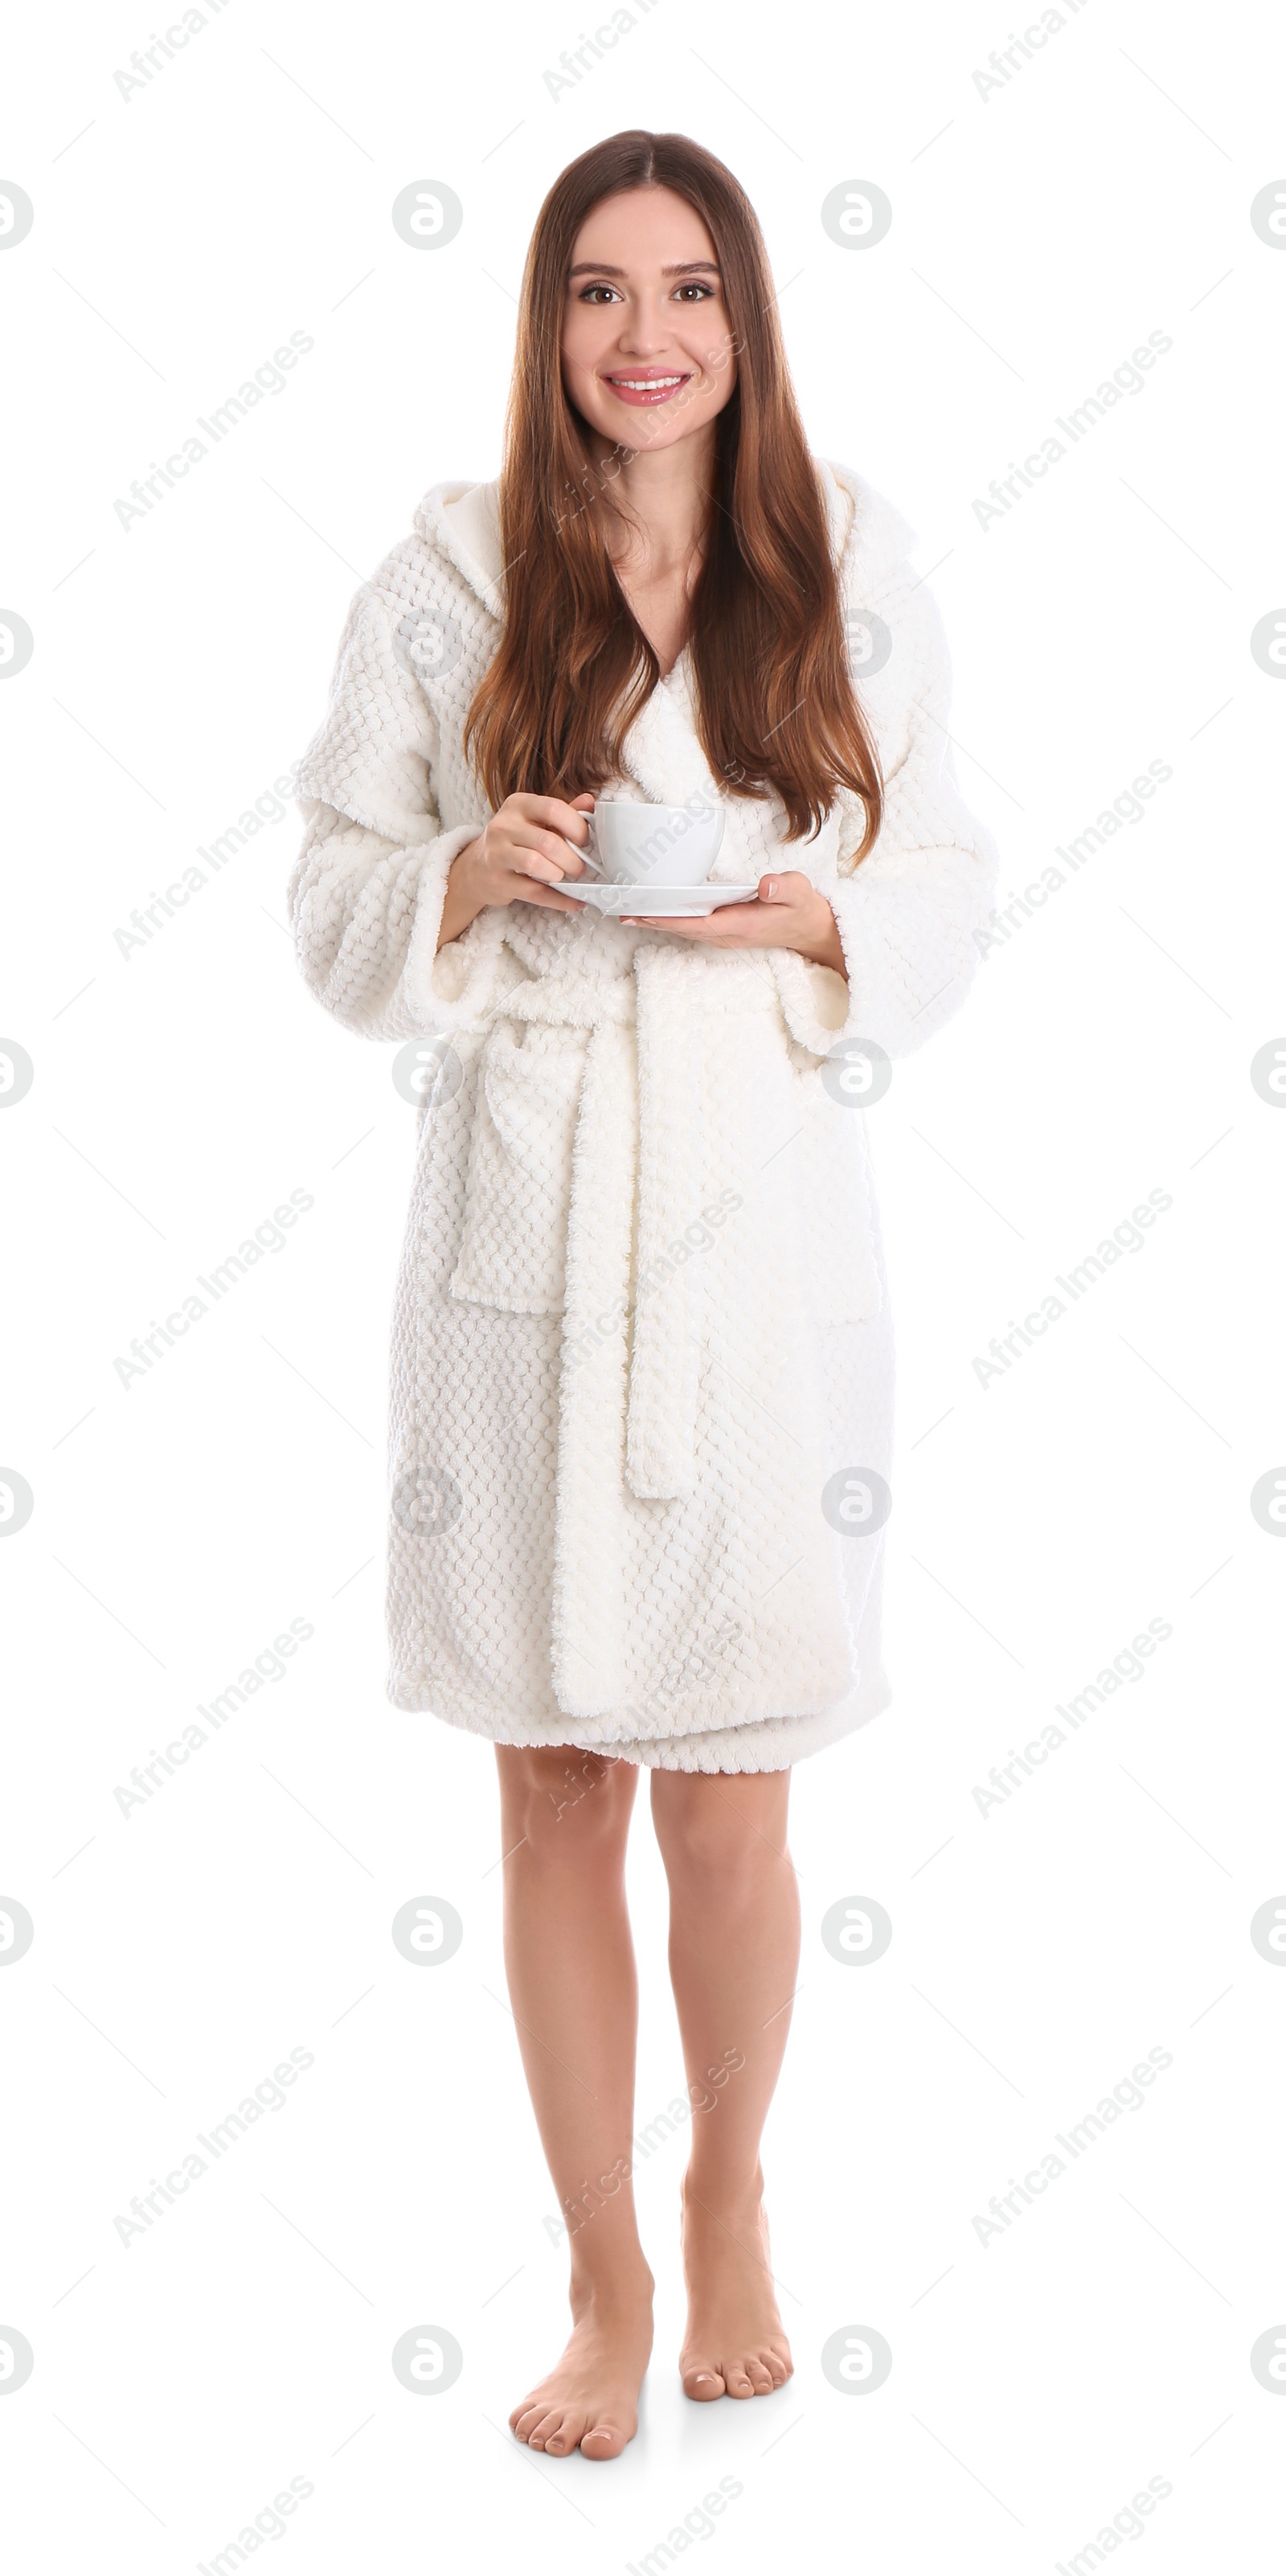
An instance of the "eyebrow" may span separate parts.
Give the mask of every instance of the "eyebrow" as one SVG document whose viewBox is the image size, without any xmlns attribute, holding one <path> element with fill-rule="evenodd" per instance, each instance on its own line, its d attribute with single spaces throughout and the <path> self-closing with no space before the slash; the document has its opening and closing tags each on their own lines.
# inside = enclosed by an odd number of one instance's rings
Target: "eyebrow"
<svg viewBox="0 0 1286 2576">
<path fill-rule="evenodd" d="M 664 267 L 660 273 L 667 277 L 696 274 L 719 274 L 718 263 L 701 261 L 680 263 Z M 572 267 L 568 273 L 569 279 L 590 274 L 614 278 L 625 278 L 627 272 L 608 263 L 591 263 L 585 262 Z"/>
</svg>

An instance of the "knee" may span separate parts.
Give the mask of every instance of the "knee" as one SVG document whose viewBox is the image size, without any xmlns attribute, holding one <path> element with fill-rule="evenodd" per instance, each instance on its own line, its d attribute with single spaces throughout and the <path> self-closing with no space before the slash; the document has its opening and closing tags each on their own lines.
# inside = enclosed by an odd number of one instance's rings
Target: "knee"
<svg viewBox="0 0 1286 2576">
<path fill-rule="evenodd" d="M 653 1818 L 659 1844 L 668 1876 L 718 1889 L 724 1901 L 741 1889 L 749 1894 L 768 1872 L 776 1873 L 787 1863 L 783 1817 L 780 1830 L 773 1815 L 748 1815 L 729 1780 L 697 1774 L 655 1774 L 653 1786 Z"/>
<path fill-rule="evenodd" d="M 500 1748 L 506 1850 L 523 1841 L 532 1857 L 555 1864 L 574 1857 L 577 1867 L 596 1857 L 612 1863 L 623 1856 L 636 1782 L 634 1766 L 565 1745 L 546 1748 Z"/>
</svg>

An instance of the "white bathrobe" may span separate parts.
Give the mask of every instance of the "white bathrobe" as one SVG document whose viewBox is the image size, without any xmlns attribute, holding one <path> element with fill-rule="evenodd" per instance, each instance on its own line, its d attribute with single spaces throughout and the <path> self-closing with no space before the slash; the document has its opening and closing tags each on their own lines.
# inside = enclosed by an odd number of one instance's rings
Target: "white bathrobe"
<svg viewBox="0 0 1286 2576">
<path fill-rule="evenodd" d="M 714 880 L 753 886 L 770 867 L 803 870 L 834 907 L 849 980 L 781 949 L 722 953 L 611 919 L 522 904 L 489 910 L 436 954 L 447 869 L 490 813 L 461 747 L 464 716 L 501 633 L 503 566 L 495 485 L 440 484 L 349 610 L 326 718 L 298 770 L 307 835 L 290 887 L 299 958 L 310 987 L 341 1022 L 368 1038 L 424 1042 L 418 1158 L 394 1321 L 390 1437 L 389 1698 L 501 1743 L 590 1747 L 643 1764 L 699 1771 L 779 1770 L 878 1713 L 890 1696 L 879 1650 L 879 1581 L 891 1471 L 892 1345 L 863 1114 L 827 1059 L 857 1038 L 896 1058 L 922 1043 L 961 1003 L 993 896 L 993 846 L 958 798 L 947 734 L 948 667 L 936 608 L 910 565 L 906 523 L 852 471 L 818 463 L 862 693 L 887 785 L 886 817 L 875 850 L 854 870 L 862 810 L 844 794 L 815 839 L 784 845 L 780 802 L 731 798 Z M 686 652 L 635 719 L 612 792 L 658 803 L 719 797 L 695 731 Z"/>
</svg>

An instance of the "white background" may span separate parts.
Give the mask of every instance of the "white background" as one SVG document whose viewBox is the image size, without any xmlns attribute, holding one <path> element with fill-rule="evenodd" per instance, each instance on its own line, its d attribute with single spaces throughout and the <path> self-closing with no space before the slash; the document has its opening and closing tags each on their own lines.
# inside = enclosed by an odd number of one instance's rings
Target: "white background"
<svg viewBox="0 0 1286 2576">
<path fill-rule="evenodd" d="M 9 46 L 6 170 L 36 206 L 32 232 L 0 259 L 10 373 L 5 604 L 32 628 L 33 658 L 0 689 L 11 861 L 1 1030 L 34 1060 L 34 1086 L 5 1116 L 9 1373 L 0 1454 L 33 1488 L 32 1518 L 1 1547 L 11 1679 L 0 1888 L 34 1918 L 33 1946 L 0 1977 L 11 2110 L 1 2319 L 33 2346 L 33 2375 L 0 2408 L 15 2567 L 175 2570 L 211 2560 L 294 2475 L 315 2488 L 270 2549 L 298 2568 L 636 2565 L 725 2476 L 743 2489 L 695 2551 L 738 2570 L 869 2557 L 884 2570 L 1065 2564 L 1153 2477 L 1173 2488 L 1126 2549 L 1172 2569 L 1266 2565 L 1284 2409 L 1249 2369 L 1251 2343 L 1283 2320 L 1281 1974 L 1250 1943 L 1250 1916 L 1286 1886 L 1272 1587 L 1284 1553 L 1249 1511 L 1250 1487 L 1286 1457 L 1279 1359 L 1285 1119 L 1250 1084 L 1250 1059 L 1281 1033 L 1280 686 L 1251 659 L 1250 629 L 1286 599 L 1280 497 L 1283 255 L 1255 236 L 1250 200 L 1283 173 L 1271 13 L 1087 4 L 987 98 L 971 77 L 1010 36 L 999 6 L 747 13 L 662 0 L 566 95 L 543 82 L 581 23 L 559 7 L 317 9 L 232 1 L 128 100 L 112 81 L 152 24 L 117 4 L 26 13 Z M 640 2439 L 611 2467 L 520 2453 L 504 2418 L 561 2344 L 563 2260 L 503 1993 L 493 1764 L 485 1746 L 385 1703 L 382 1571 L 385 1339 L 414 1141 L 387 1049 L 353 1044 L 297 981 L 282 910 L 297 818 L 270 824 L 147 945 L 123 957 L 112 934 L 291 767 L 320 716 L 346 602 L 436 479 L 496 472 L 521 258 L 544 189 L 591 140 L 632 124 L 689 131 L 731 163 L 763 218 L 809 439 L 885 491 L 913 522 L 954 646 L 960 779 L 1020 890 L 1154 759 L 1174 777 L 982 970 L 967 1008 L 870 1114 L 900 1337 L 899 1439 L 888 1546 L 890 1713 L 796 1775 L 793 1840 L 805 1908 L 802 1992 L 765 2163 L 795 2379 L 774 2399 L 694 2408 L 677 2391 L 679 2138 L 639 2169 L 660 2320 Z M 630 1861 L 644 1989 L 639 2119 L 681 2090 L 659 1868 L 642 1801 Z M 285 2100 L 128 2247 L 112 2222 L 295 2046 L 316 2059 Z M 140 1381 L 112 1364 L 295 1188 L 316 1202 L 288 1237 Z M 196 1758 L 126 1817 L 112 1793 L 296 1617 L 316 1634 Z M 112 506 L 295 330 L 316 347 L 148 516 L 123 529 Z M 984 1388 L 971 1363 L 1154 1189 L 1174 1204 L 1033 1350 Z M 1002 520 L 981 528 L 971 504 L 1155 331 L 1174 347 Z M 1035 2205 L 983 2246 L 971 2222 L 1153 2048 L 1174 2062 Z M 971 1792 L 1156 1618 L 1174 1634 L 1040 1771 L 984 1817 Z M 464 1945 L 432 1972 L 394 1950 L 393 1911 L 425 1892 L 458 1908 Z M 464 2371 L 429 2403 L 394 2378 L 395 2337 L 427 2321 L 459 2339 Z M 442 179 L 466 210 L 455 242 L 419 253 L 391 228 L 397 191 Z M 827 1955 L 822 1913 L 858 1893 L 892 1915 L 892 1947 L 867 1969 Z M 865 177 L 892 199 L 889 236 L 855 253 L 823 232 L 822 196 Z M 892 2375 L 865 2398 L 828 2384 L 820 2347 L 854 2323 L 888 2338 Z"/>
</svg>

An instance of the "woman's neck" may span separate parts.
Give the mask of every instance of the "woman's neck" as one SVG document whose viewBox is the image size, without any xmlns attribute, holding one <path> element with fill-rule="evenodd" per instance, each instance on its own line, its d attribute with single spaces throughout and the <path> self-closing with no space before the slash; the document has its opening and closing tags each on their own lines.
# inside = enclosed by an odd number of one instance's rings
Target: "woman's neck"
<svg viewBox="0 0 1286 2576">
<path fill-rule="evenodd" d="M 601 485 L 609 506 L 606 539 L 617 573 L 640 574 L 653 582 L 685 572 L 698 555 L 707 526 L 715 462 L 715 424 L 657 452 L 622 452 L 595 438 L 596 464 L 615 468 Z"/>
</svg>

